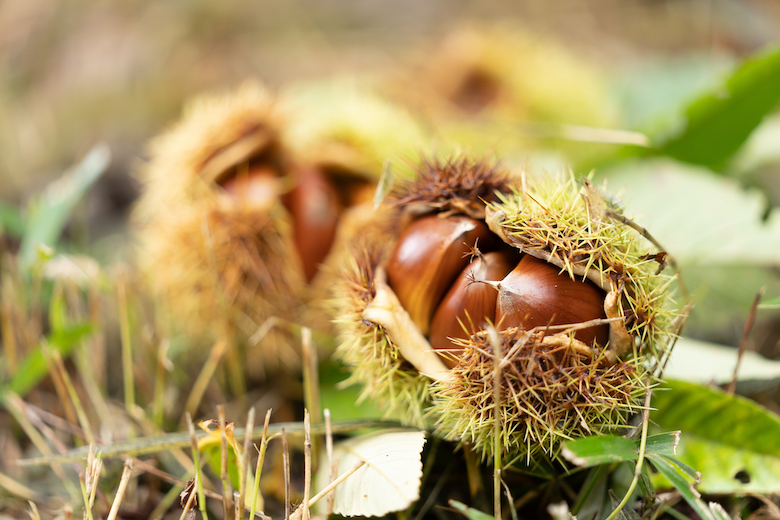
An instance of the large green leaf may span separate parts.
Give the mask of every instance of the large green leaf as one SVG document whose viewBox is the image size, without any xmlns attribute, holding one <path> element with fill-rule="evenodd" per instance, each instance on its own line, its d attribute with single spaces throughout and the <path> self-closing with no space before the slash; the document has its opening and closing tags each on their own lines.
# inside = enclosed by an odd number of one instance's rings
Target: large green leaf
<svg viewBox="0 0 780 520">
<path fill-rule="evenodd" d="M 672 379 L 705 384 L 712 382 L 719 384 L 728 384 L 732 379 L 738 356 L 738 349 L 731 347 L 680 337 L 676 344 L 664 372 L 665 377 Z M 745 351 L 739 367 L 738 382 L 750 382 L 751 387 L 758 388 L 768 386 L 780 379 L 780 362 L 767 359 L 755 352 Z M 761 385 L 761 381 L 769 382 Z"/>
<path fill-rule="evenodd" d="M 780 98 L 780 47 L 774 47 L 753 57 L 742 64 L 720 88 L 694 101 L 685 112 L 686 120 L 681 129 L 656 144 L 660 152 L 683 161 L 707 166 L 719 170 L 739 148 L 767 114 L 776 107 Z"/>
<path fill-rule="evenodd" d="M 780 211 L 772 211 L 765 221 L 766 199 L 758 190 L 746 190 L 732 179 L 713 176 L 710 171 L 664 159 L 653 159 L 641 161 L 630 161 L 604 172 L 610 191 L 617 191 L 625 206 L 625 214 L 647 229 L 683 265 L 730 265 L 775 266 L 780 260 Z"/>
<path fill-rule="evenodd" d="M 36 259 L 36 251 L 41 244 L 51 247 L 55 246 L 76 205 L 89 188 L 108 167 L 110 160 L 110 153 L 106 145 L 98 145 L 77 165 L 63 174 L 60 178 L 48 186 L 40 198 L 31 202 L 19 252 L 22 265 L 27 267 Z"/>
<path fill-rule="evenodd" d="M 665 389 L 654 392 L 653 406 L 657 409 L 650 418 L 662 429 L 679 429 L 683 432 L 677 450 L 677 459 L 701 472 L 700 491 L 713 494 L 730 493 L 780 493 L 780 417 L 754 402 L 740 396 L 727 394 L 721 390 L 678 381 L 668 381 Z"/>
</svg>

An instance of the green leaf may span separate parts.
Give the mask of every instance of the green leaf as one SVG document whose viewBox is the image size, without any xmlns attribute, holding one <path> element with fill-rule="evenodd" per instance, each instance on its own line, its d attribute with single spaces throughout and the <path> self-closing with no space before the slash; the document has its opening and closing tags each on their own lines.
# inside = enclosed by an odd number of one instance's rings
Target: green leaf
<svg viewBox="0 0 780 520">
<path fill-rule="evenodd" d="M 110 153 L 106 145 L 102 144 L 94 147 L 80 163 L 66 172 L 58 179 L 49 185 L 39 199 L 31 203 L 19 253 L 22 266 L 27 268 L 34 262 L 39 245 L 43 245 L 54 248 L 76 205 L 89 188 L 108 167 L 110 160 Z"/>
<path fill-rule="evenodd" d="M 641 520 L 641 518 L 638 514 L 633 508 L 629 507 L 623 507 L 618 513 L 615 518 L 619 520 Z M 611 489 L 608 492 L 613 508 L 617 508 L 621 501 L 614 493 Z"/>
<path fill-rule="evenodd" d="M 777 265 L 780 259 L 780 211 L 771 211 L 765 221 L 766 199 L 758 190 L 746 190 L 732 179 L 713 176 L 708 170 L 660 158 L 641 161 L 630 161 L 605 172 L 609 187 L 620 192 L 626 208 L 625 215 L 649 230 L 662 245 L 682 265 Z"/>
<path fill-rule="evenodd" d="M 608 463 L 635 460 L 638 455 L 636 443 L 629 439 L 613 435 L 605 435 L 601 436 L 593 436 L 564 442 L 562 448 L 562 454 L 565 459 L 577 466 L 588 467 Z"/>
<path fill-rule="evenodd" d="M 494 520 L 493 515 L 489 515 L 476 509 L 469 507 L 462 503 L 458 501 L 454 500 L 450 500 L 449 505 L 460 512 L 470 520 Z"/>
<path fill-rule="evenodd" d="M 646 440 L 646 453 L 656 453 L 662 455 L 674 455 L 676 452 L 676 447 L 680 440 L 680 431 L 676 431 L 652 435 L 648 436 Z M 638 447 L 639 440 L 637 441 L 637 449 Z"/>
<path fill-rule="evenodd" d="M 760 310 L 761 309 L 780 309 L 780 297 L 777 297 L 764 302 L 759 305 Z"/>
<path fill-rule="evenodd" d="M 653 406 L 658 410 L 650 417 L 662 428 L 679 428 L 683 432 L 677 450 L 677 458 L 682 462 L 700 471 L 702 476 L 698 487 L 700 491 L 713 494 L 777 493 L 780 488 L 780 417 L 756 403 L 740 396 L 727 394 L 720 390 L 678 381 L 669 381 L 666 386 L 668 390 L 657 390 L 654 394 Z"/>
<path fill-rule="evenodd" d="M 383 416 L 385 412 L 376 406 L 369 400 L 364 400 L 359 403 L 360 389 L 355 385 L 343 387 L 341 383 L 346 377 L 346 369 L 332 360 L 326 360 L 321 363 L 319 370 L 320 388 L 320 396 L 322 407 L 330 410 L 332 416 L 341 420 L 363 418 L 375 418 Z"/>
<path fill-rule="evenodd" d="M 698 99 L 689 106 L 685 113 L 686 123 L 681 130 L 658 145 L 659 152 L 686 162 L 704 165 L 716 170 L 721 168 L 741 146 L 766 115 L 774 109 L 780 100 L 780 47 L 774 47 L 747 60 L 726 82 L 721 88 Z"/>
<path fill-rule="evenodd" d="M 39 344 L 36 348 L 27 355 L 8 384 L 6 388 L 23 397 L 48 374 L 48 368 L 43 351 L 43 346 Z M 54 332 L 46 337 L 49 347 L 59 352 L 63 357 L 67 357 L 72 351 L 76 343 L 93 332 L 93 326 L 88 323 L 79 323 Z M 2 400 L 2 394 L 0 390 L 0 403 Z"/>
<path fill-rule="evenodd" d="M 665 377 L 672 379 L 704 384 L 712 382 L 719 384 L 727 384 L 732 380 L 739 352 L 736 348 L 700 341 L 683 337 L 678 339 L 664 372 Z M 738 381 L 770 381 L 780 379 L 780 362 L 767 359 L 755 352 L 747 351 L 743 353 L 738 374 Z"/>
<path fill-rule="evenodd" d="M 701 500 L 700 495 L 693 487 L 686 472 L 670 458 L 655 454 L 649 454 L 648 459 L 652 464 L 663 476 L 667 478 L 699 516 L 703 519 L 708 520 L 715 520 L 709 507 Z"/>
<path fill-rule="evenodd" d="M 637 461 L 640 441 L 613 435 L 597 435 L 564 442 L 562 448 L 562 454 L 565 459 L 577 466 L 588 467 L 614 462 Z M 679 431 L 658 434 L 647 437 L 646 453 L 673 454 L 679 438 Z"/>
</svg>

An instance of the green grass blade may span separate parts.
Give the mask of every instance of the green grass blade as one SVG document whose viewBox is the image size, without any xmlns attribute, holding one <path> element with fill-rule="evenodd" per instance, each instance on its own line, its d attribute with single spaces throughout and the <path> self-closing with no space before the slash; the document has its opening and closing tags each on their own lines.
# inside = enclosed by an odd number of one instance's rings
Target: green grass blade
<svg viewBox="0 0 780 520">
<path fill-rule="evenodd" d="M 20 247 L 20 263 L 25 269 L 34 263 L 38 246 L 42 244 L 54 248 L 62 231 L 67 223 L 74 208 L 85 193 L 107 168 L 110 161 L 110 153 L 107 145 L 101 144 L 94 147 L 80 163 L 66 172 L 58 179 L 49 185 L 40 198 L 31 203 Z"/>
<path fill-rule="evenodd" d="M 41 345 L 39 344 L 23 360 L 15 374 L 4 388 L 10 390 L 17 395 L 24 396 L 48 374 L 48 368 Z M 77 343 L 93 332 L 93 326 L 88 323 L 80 323 L 65 328 L 49 335 L 47 341 L 50 347 L 59 352 L 64 357 L 69 356 Z M 0 391 L 0 404 L 2 401 L 2 391 Z"/>
</svg>

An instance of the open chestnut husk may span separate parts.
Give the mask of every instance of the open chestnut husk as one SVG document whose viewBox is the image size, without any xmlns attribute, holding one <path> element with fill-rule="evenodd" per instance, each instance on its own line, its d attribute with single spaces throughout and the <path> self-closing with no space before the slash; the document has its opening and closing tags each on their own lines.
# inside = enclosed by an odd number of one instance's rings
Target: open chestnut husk
<svg viewBox="0 0 780 520">
<path fill-rule="evenodd" d="M 132 219 L 139 244 L 138 260 L 159 302 L 164 334 L 183 334 L 191 343 L 200 344 L 222 338 L 242 346 L 272 318 L 275 324 L 247 358 L 246 369 L 256 376 L 277 365 L 297 370 L 300 360 L 297 324 L 328 331 L 330 324 L 321 302 L 329 273 L 320 268 L 339 252 L 339 228 L 357 206 L 370 201 L 386 155 L 386 147 L 399 127 L 397 117 L 389 127 L 374 122 L 361 141 L 344 138 L 364 134 L 359 127 L 364 121 L 346 117 L 328 124 L 312 104 L 300 103 L 293 93 L 272 94 L 259 84 L 248 83 L 231 92 L 194 99 L 179 122 L 152 142 L 149 161 L 140 171 L 143 193 Z M 348 106 L 358 113 L 394 113 L 391 104 L 377 109 L 371 95 L 352 93 L 347 101 L 336 100 L 337 91 L 331 91 L 318 102 L 328 106 Z"/>
<path fill-rule="evenodd" d="M 588 182 L 553 178 L 525 179 L 483 161 L 457 160 L 423 163 L 417 179 L 397 187 L 352 247 L 352 259 L 342 270 L 335 288 L 335 306 L 341 341 L 336 354 L 352 370 L 350 381 L 363 385 L 363 392 L 405 423 L 434 427 L 441 436 L 470 443 L 486 457 L 492 452 L 492 427 L 500 420 L 503 455 L 534 457 L 542 452 L 555 456 L 561 439 L 611 431 L 624 425 L 646 388 L 646 381 L 672 335 L 668 276 L 658 272 L 658 266 L 648 254 L 652 245 L 622 220 L 609 218 L 602 195 Z M 496 370 L 502 386 L 500 403 L 493 403 Z"/>
</svg>

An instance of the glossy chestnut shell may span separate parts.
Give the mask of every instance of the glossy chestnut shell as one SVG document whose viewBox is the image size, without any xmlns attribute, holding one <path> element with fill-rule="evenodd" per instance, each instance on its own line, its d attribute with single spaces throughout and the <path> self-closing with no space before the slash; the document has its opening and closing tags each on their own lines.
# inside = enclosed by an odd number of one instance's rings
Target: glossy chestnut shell
<svg viewBox="0 0 780 520">
<path fill-rule="evenodd" d="M 388 282 L 404 308 L 435 349 L 440 350 L 445 363 L 451 368 L 457 363 L 457 355 L 461 348 L 451 339 L 464 339 L 491 323 L 501 330 L 511 327 L 531 328 L 575 324 L 605 317 L 604 304 L 605 293 L 591 281 L 573 278 L 555 266 L 510 247 L 499 240 L 482 221 L 460 215 L 442 217 L 434 214 L 415 219 L 402 233 L 387 266 Z M 574 337 L 588 345 L 606 346 L 609 330 L 606 324 L 575 330 Z M 557 333 L 561 329 L 552 329 L 547 334 Z"/>
</svg>

